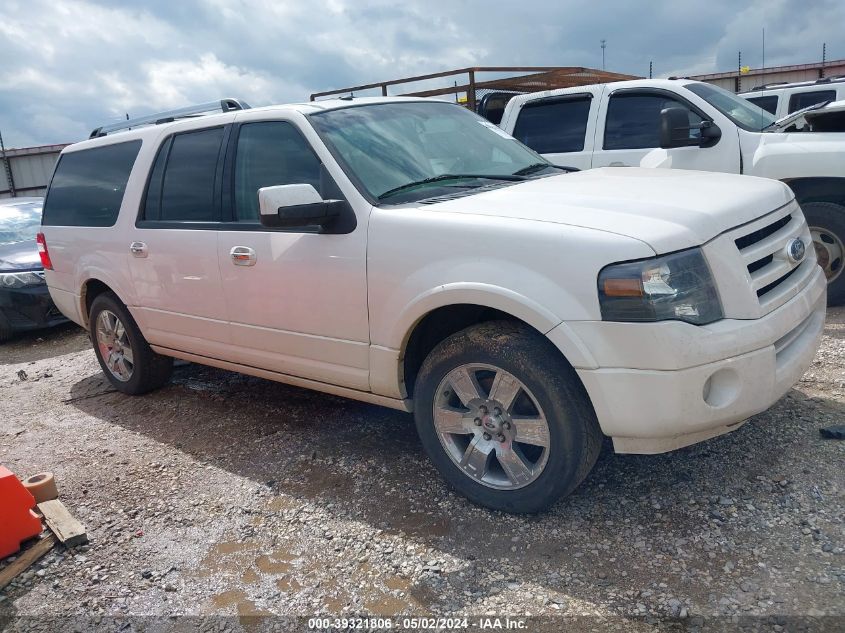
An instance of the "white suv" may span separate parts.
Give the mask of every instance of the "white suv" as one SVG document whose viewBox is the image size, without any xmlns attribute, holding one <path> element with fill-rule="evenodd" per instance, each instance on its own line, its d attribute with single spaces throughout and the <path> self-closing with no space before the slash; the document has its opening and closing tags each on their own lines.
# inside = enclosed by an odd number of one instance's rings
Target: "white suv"
<svg viewBox="0 0 845 633">
<path fill-rule="evenodd" d="M 414 412 L 421 441 L 438 470 L 459 492 L 489 507 L 518 512 L 537 511 L 575 488 L 593 467 L 605 433 L 620 453 L 664 452 L 730 431 L 780 399 L 809 367 L 821 337 L 825 311 L 825 276 L 816 262 L 808 227 L 789 187 L 773 180 L 687 171 L 607 168 L 572 174 L 555 167 L 487 121 L 452 103 L 407 98 L 348 99 L 230 111 L 102 135 L 64 149 L 48 191 L 40 243 L 52 297 L 66 316 L 90 330 L 97 357 L 108 379 L 123 393 L 140 394 L 165 384 L 175 357 Z"/>
<path fill-rule="evenodd" d="M 744 98 L 772 114 L 779 119 L 807 107 L 824 102 L 833 102 L 845 99 L 845 77 L 833 77 L 808 82 L 786 83 L 777 83 L 760 86 L 737 95 Z"/>
</svg>

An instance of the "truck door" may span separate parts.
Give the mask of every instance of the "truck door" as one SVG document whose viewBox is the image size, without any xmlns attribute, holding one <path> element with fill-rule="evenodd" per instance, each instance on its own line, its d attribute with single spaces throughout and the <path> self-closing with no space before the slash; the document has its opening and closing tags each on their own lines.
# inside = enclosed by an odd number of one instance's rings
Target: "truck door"
<svg viewBox="0 0 845 633">
<path fill-rule="evenodd" d="M 660 148 L 660 112 L 666 108 L 685 108 L 688 112 L 691 140 L 698 138 L 700 131 L 694 127 L 710 118 L 697 106 L 669 90 L 653 88 L 618 89 L 603 100 L 600 108 L 592 166 L 635 166 L 686 169 L 734 173 L 739 173 L 739 143 L 735 126 L 721 125 L 722 137 L 711 147 L 690 146 L 667 149 Z"/>
<path fill-rule="evenodd" d="M 583 89 L 525 102 L 516 114 L 516 122 L 505 124 L 505 129 L 513 128 L 510 132 L 513 136 L 555 164 L 580 169 L 589 169 L 592 165 L 593 143 L 595 135 L 595 127 L 602 86 L 591 89 Z"/>
</svg>

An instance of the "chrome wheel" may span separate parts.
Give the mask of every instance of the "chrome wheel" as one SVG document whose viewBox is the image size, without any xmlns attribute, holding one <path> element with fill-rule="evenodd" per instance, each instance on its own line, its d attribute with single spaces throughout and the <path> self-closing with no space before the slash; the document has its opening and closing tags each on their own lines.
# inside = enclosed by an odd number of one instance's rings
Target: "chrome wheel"
<svg viewBox="0 0 845 633">
<path fill-rule="evenodd" d="M 818 262 L 823 269 L 829 283 L 838 278 L 842 271 L 843 261 L 843 254 L 845 254 L 845 249 L 841 240 L 836 235 L 825 229 L 817 227 L 810 227 L 810 231 Z"/>
<path fill-rule="evenodd" d="M 101 357 L 109 371 L 115 378 L 123 382 L 129 381 L 133 375 L 134 365 L 132 348 L 125 328 L 118 316 L 109 310 L 102 310 L 97 317 L 96 330 L 96 338 Z"/>
<path fill-rule="evenodd" d="M 455 368 L 439 383 L 434 402 L 433 418 L 435 430 L 443 447 L 451 459 L 463 473 L 477 482 L 492 488 L 510 490 L 525 487 L 538 478 L 548 461 L 550 440 L 549 424 L 535 397 L 523 383 L 510 373 L 491 365 L 471 364 Z"/>
</svg>

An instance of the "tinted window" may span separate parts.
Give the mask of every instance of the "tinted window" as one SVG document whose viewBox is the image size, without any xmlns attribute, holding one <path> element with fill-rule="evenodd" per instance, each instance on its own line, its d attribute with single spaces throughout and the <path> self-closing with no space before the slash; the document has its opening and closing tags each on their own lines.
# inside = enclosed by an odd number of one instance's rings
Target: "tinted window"
<svg viewBox="0 0 845 633">
<path fill-rule="evenodd" d="M 604 140 L 604 149 L 627 149 L 656 148 L 660 146 L 660 113 L 664 108 L 679 107 L 687 110 L 691 127 L 702 123 L 702 118 L 690 109 L 684 103 L 666 96 L 655 94 L 624 94 L 612 96 L 608 106 Z M 690 138 L 696 138 L 701 133 L 696 128 L 690 131 Z"/>
<path fill-rule="evenodd" d="M 772 114 L 776 113 L 778 102 L 778 98 L 775 94 L 770 96 L 752 97 L 747 99 L 747 100 Z"/>
<path fill-rule="evenodd" d="M 263 122 L 242 125 L 239 132 L 235 162 L 235 218 L 240 221 L 256 221 L 259 215 L 258 189 L 267 186 L 294 184 L 311 184 L 320 193 L 320 161 L 300 133 L 292 124 L 284 122 Z"/>
<path fill-rule="evenodd" d="M 836 100 L 836 92 L 833 90 L 815 91 L 791 94 L 789 102 L 788 113 L 792 113 L 798 110 L 823 102 Z"/>
<path fill-rule="evenodd" d="M 218 220 L 214 196 L 218 159 L 225 129 L 221 127 L 180 134 L 173 137 L 164 170 L 158 219 L 165 221 L 213 221 Z M 155 196 L 154 185 L 155 178 L 151 178 L 151 187 L 148 195 Z"/>
<path fill-rule="evenodd" d="M 515 137 L 539 153 L 555 153 L 583 151 L 591 99 L 582 97 L 562 100 L 545 100 L 527 104 L 520 112 L 514 130 Z"/>
<path fill-rule="evenodd" d="M 120 208 L 128 179 L 142 143 L 137 140 L 68 153 L 61 156 L 48 191 L 43 214 L 43 224 L 61 226 L 91 226 L 98 227 L 114 225 Z"/>
</svg>

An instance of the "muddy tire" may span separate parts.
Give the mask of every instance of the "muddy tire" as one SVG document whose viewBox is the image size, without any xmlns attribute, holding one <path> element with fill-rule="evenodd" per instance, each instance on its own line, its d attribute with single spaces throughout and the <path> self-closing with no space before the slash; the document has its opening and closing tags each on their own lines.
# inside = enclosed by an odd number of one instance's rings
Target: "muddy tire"
<svg viewBox="0 0 845 633">
<path fill-rule="evenodd" d="M 800 205 L 811 231 L 818 261 L 824 270 L 828 281 L 828 305 L 833 306 L 845 303 L 845 272 L 843 268 L 845 264 L 845 206 L 828 202 L 807 202 Z"/>
<path fill-rule="evenodd" d="M 474 502 L 493 509 L 516 513 L 539 512 L 575 489 L 593 468 L 602 444 L 602 437 L 591 402 L 572 368 L 552 344 L 526 325 L 508 321 L 495 321 L 472 326 L 445 339 L 426 358 L 417 377 L 414 394 L 416 426 L 426 452 L 439 472 L 456 490 Z"/>
<path fill-rule="evenodd" d="M 108 292 L 95 297 L 89 314 L 90 334 L 96 356 L 105 375 L 117 390 L 130 395 L 140 395 L 161 387 L 169 381 L 172 371 L 173 359 L 153 352 L 128 310 L 113 293 Z"/>
</svg>

